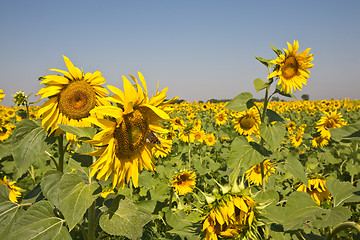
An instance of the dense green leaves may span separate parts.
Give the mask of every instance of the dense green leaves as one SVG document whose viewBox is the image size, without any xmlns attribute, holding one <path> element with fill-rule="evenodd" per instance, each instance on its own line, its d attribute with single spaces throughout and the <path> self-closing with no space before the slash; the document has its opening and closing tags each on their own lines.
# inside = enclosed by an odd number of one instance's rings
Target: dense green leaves
<svg viewBox="0 0 360 240">
<path fill-rule="evenodd" d="M 99 223 L 101 228 L 106 232 L 112 235 L 122 236 L 126 236 L 127 238 L 134 239 L 140 239 L 142 235 L 144 225 L 153 219 L 150 215 L 139 210 L 133 202 L 128 199 L 123 199 L 125 200 L 120 200 L 118 207 L 115 212 L 108 212 L 100 217 L 100 221 Z"/>
<path fill-rule="evenodd" d="M 64 240 L 71 239 L 70 235 L 67 229 L 64 225 L 66 220 L 60 218 L 54 214 L 54 209 L 52 205 L 47 201 L 40 201 L 31 206 L 26 212 L 22 214 L 21 218 L 17 221 L 15 227 L 16 231 L 12 231 L 7 239 L 16 240 L 30 239 L 39 240 L 46 240 L 50 239 L 59 240 Z"/>
<path fill-rule="evenodd" d="M 307 178 L 303 167 L 299 160 L 298 160 L 296 155 L 292 154 L 290 154 L 286 159 L 285 164 L 285 168 L 290 174 L 296 178 L 300 179 L 307 187 L 308 185 L 308 180 Z"/>
<path fill-rule="evenodd" d="M 345 204 L 345 203 L 356 202 L 360 202 L 360 189 L 355 188 L 350 182 L 341 182 L 337 179 L 329 179 L 326 181 L 326 185 L 328 189 L 333 197 L 334 206 L 341 206 Z"/>
</svg>

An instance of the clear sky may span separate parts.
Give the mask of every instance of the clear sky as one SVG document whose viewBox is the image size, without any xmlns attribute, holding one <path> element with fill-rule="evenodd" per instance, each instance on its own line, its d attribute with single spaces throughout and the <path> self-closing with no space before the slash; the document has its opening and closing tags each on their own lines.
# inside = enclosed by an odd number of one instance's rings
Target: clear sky
<svg viewBox="0 0 360 240">
<path fill-rule="evenodd" d="M 313 1 L 299 1 L 181 0 L 91 1 L 69 0 L 53 1 L 9 1 L 2 0 L 0 11 L 0 89 L 4 90 L 6 96 L 1 104 L 7 106 L 16 106 L 12 101 L 12 94 L 23 89 L 26 94 L 33 93 L 30 102 L 39 99 L 33 95 L 43 86 L 39 84 L 38 77 L 54 73 L 45 71 L 50 68 L 66 70 L 62 55 L 69 57 L 73 64 L 87 72 L 101 71 L 108 84 L 122 88 L 121 76 L 129 74 L 137 75 L 138 71 L 142 72 L 148 84 L 148 88 L 154 92 L 158 80 L 161 89 L 168 87 L 168 98 L 176 96 L 187 101 L 232 98 L 242 92 L 249 91 L 257 98 L 263 98 L 264 92 L 256 93 L 253 86 L 253 79 L 258 78 L 265 80 L 268 73 L 266 68 L 253 57 L 258 56 L 270 59 L 276 58 L 275 53 L 271 50 L 270 43 L 280 49 L 287 48 L 286 42 L 299 41 L 301 51 L 311 47 L 310 53 L 314 53 L 314 63 L 307 85 L 295 94 L 299 99 L 302 94 L 309 94 L 311 100 L 326 99 L 359 99 L 360 83 L 359 75 L 360 61 L 360 49 L 359 45 L 360 33 L 360 1 Z"/>
</svg>

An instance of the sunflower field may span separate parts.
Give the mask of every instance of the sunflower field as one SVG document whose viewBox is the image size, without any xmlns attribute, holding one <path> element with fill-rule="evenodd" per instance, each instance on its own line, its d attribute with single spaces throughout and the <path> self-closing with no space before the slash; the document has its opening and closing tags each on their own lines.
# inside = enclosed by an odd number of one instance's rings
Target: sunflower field
<svg viewBox="0 0 360 240">
<path fill-rule="evenodd" d="M 100 72 L 86 73 L 73 65 L 69 58 L 63 56 L 67 70 L 49 69 L 51 74 L 39 78 L 42 87 L 36 95 L 38 102 L 28 102 L 29 96 L 21 91 L 12 96 L 17 107 L 0 107 L 0 239 L 87 239 L 188 239 L 273 239 L 277 240 L 304 239 L 360 239 L 360 149 L 360 100 L 338 100 L 300 101 L 292 94 L 307 85 L 313 58 L 309 48 L 299 53 L 299 43 L 295 41 L 282 51 L 272 46 L 276 59 L 256 57 L 269 73 L 266 80 L 254 79 L 254 87 L 257 92 L 264 92 L 264 101 L 256 102 L 250 92 L 241 93 L 229 102 L 212 103 L 182 102 L 167 98 L 167 89 L 159 90 L 150 98 L 145 78 L 140 72 L 135 76 L 123 77 L 119 86 L 105 85 L 106 81 Z M 283 96 L 289 101 L 271 101 L 273 96 Z M 0 102 L 6 93 L 0 90 Z M 36 106 L 40 100 L 46 100 L 41 106 Z"/>
</svg>

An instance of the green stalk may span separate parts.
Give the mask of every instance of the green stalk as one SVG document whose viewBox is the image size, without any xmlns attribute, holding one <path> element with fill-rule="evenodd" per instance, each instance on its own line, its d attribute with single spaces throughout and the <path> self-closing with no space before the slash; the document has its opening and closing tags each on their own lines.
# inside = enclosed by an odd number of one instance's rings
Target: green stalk
<svg viewBox="0 0 360 240">
<path fill-rule="evenodd" d="M 63 134 L 60 134 L 58 138 L 59 152 L 59 161 L 58 168 L 57 170 L 61 172 L 63 172 L 64 158 L 64 153 L 63 138 Z"/>
<path fill-rule="evenodd" d="M 96 201 L 94 201 L 88 210 L 88 225 L 89 223 L 88 234 L 89 240 L 94 240 L 95 238 L 96 227 L 97 225 L 95 216 L 96 206 Z"/>
<path fill-rule="evenodd" d="M 263 108 L 263 112 L 261 116 L 261 124 L 265 124 L 265 119 L 267 108 L 268 103 L 269 99 L 269 91 L 270 85 L 266 87 L 265 97 L 264 102 Z M 263 190 L 265 193 L 265 178 L 263 162 L 264 162 L 263 160 L 260 164 L 261 169 L 262 185 Z M 263 150 L 264 146 L 264 140 L 261 136 L 261 150 Z"/>
<path fill-rule="evenodd" d="M 360 231 L 360 225 L 355 223 L 356 222 L 345 222 L 343 223 L 342 223 L 335 227 L 331 232 L 326 238 L 325 240 L 329 240 L 333 238 L 335 235 L 341 231 L 349 228 L 353 228 L 359 231 Z"/>
</svg>

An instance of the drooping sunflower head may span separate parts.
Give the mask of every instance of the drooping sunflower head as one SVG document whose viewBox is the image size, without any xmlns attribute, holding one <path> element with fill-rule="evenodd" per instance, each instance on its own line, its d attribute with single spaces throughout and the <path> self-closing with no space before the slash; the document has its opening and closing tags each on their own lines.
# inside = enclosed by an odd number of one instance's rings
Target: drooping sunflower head
<svg viewBox="0 0 360 240">
<path fill-rule="evenodd" d="M 191 193 L 195 187 L 196 181 L 196 176 L 195 172 L 186 170 L 183 171 L 178 173 L 173 176 L 173 180 L 169 181 L 171 182 L 171 186 L 177 194 L 181 195 L 185 195 L 187 193 Z"/>
<path fill-rule="evenodd" d="M 21 193 L 18 191 L 22 188 L 15 186 L 16 181 L 8 182 L 6 177 L 5 175 L 2 181 L 0 178 L 0 185 L 6 185 L 9 191 L 9 200 L 13 202 L 18 202 L 17 198 L 21 197 Z"/>
<path fill-rule="evenodd" d="M 309 187 L 308 186 L 307 188 L 305 184 L 300 185 L 297 189 L 297 191 L 302 191 L 308 193 L 316 203 L 317 204 L 319 205 L 325 201 L 331 199 L 331 195 L 326 186 L 326 181 L 324 178 L 320 177 L 315 177 L 313 178 L 308 179 Z"/>
<path fill-rule="evenodd" d="M 246 176 L 246 179 L 251 183 L 253 183 L 257 185 L 257 186 L 262 185 L 263 182 L 262 177 L 261 171 L 261 167 L 260 162 L 259 164 L 255 165 L 245 172 Z M 273 163 L 270 162 L 270 159 L 266 159 L 268 160 L 263 161 L 264 177 L 265 181 L 267 182 L 270 175 L 275 172 L 275 168 L 272 167 Z"/>
<path fill-rule="evenodd" d="M 320 147 L 318 146 L 323 147 L 329 144 L 329 141 L 327 139 L 320 136 L 315 137 L 312 141 L 312 146 L 315 148 Z"/>
<path fill-rule="evenodd" d="M 316 124 L 317 133 L 318 131 L 322 137 L 326 139 L 330 139 L 331 135 L 329 129 L 332 129 L 341 127 L 346 125 L 347 124 L 342 117 L 341 113 L 337 113 L 336 111 L 333 112 L 329 111 L 331 112 L 325 113 L 326 116 L 321 117 L 321 118 Z"/>
<path fill-rule="evenodd" d="M 257 227 L 258 219 L 258 212 L 256 208 L 257 203 L 249 196 L 243 196 L 235 194 L 226 194 L 210 205 L 203 224 L 202 231 L 206 231 L 205 240 L 211 240 L 221 238 L 226 238 L 247 239 L 251 236 L 260 237 Z"/>
<path fill-rule="evenodd" d="M 58 124 L 62 124 L 81 127 L 90 126 L 88 122 L 82 121 L 90 116 L 90 111 L 97 106 L 109 105 L 105 98 L 109 92 L 100 85 L 106 82 L 99 70 L 94 73 L 88 73 L 84 74 L 79 68 L 75 67 L 67 57 L 63 56 L 63 57 L 69 72 L 56 69 L 49 69 L 49 71 L 55 71 L 64 75 L 48 75 L 41 78 L 42 79 L 41 83 L 46 85 L 44 88 L 40 89 L 36 95 L 41 95 L 41 99 L 49 98 L 42 106 L 38 114 L 43 118 L 42 123 L 45 127 L 47 131 L 50 130 L 50 134 L 55 131 L 56 135 L 62 133 L 57 125 Z M 69 134 L 67 134 L 68 139 L 74 137 Z"/>
<path fill-rule="evenodd" d="M 250 108 L 249 110 L 242 112 L 239 113 L 236 118 L 235 118 L 231 121 L 234 123 L 234 127 L 236 131 L 238 131 L 239 134 L 249 136 L 253 134 L 258 135 L 259 135 L 260 116 L 259 115 L 258 111 L 254 108 Z"/>
<path fill-rule="evenodd" d="M 109 89 L 116 94 L 106 99 L 116 103 L 116 106 L 102 106 L 92 109 L 90 113 L 97 117 L 90 117 L 89 121 L 104 130 L 95 135 L 93 139 L 89 143 L 99 146 L 98 150 L 89 155 L 100 156 L 96 162 L 90 166 L 92 168 L 91 177 L 97 173 L 97 179 L 106 179 L 113 173 L 113 187 L 123 187 L 128 183 L 131 177 L 134 186 L 138 188 L 138 174 L 144 167 L 150 171 L 155 171 L 155 161 L 153 157 L 152 148 L 158 143 L 157 134 L 161 133 L 166 134 L 168 131 L 159 121 L 167 121 L 170 119 L 167 113 L 159 108 L 162 102 L 155 98 L 159 96 L 157 93 L 152 99 L 147 96 L 146 83 L 139 72 L 140 79 L 145 90 L 135 80 L 135 88 L 123 75 L 123 80 L 124 92 L 115 86 L 108 86 Z M 108 115 L 108 119 L 102 118 Z"/>
<path fill-rule="evenodd" d="M 309 76 L 310 71 L 308 69 L 313 67 L 314 63 L 310 63 L 313 59 L 313 54 L 309 54 L 310 48 L 307 49 L 301 53 L 297 53 L 299 49 L 299 45 L 298 41 L 294 41 L 293 44 L 287 43 L 289 49 L 284 49 L 285 54 L 283 56 L 282 54 L 276 59 L 269 62 L 275 64 L 274 70 L 267 78 L 279 77 L 278 85 L 282 85 L 281 91 L 285 93 L 292 93 L 298 89 L 302 91 L 302 84 L 307 84 L 307 79 Z"/>
</svg>

